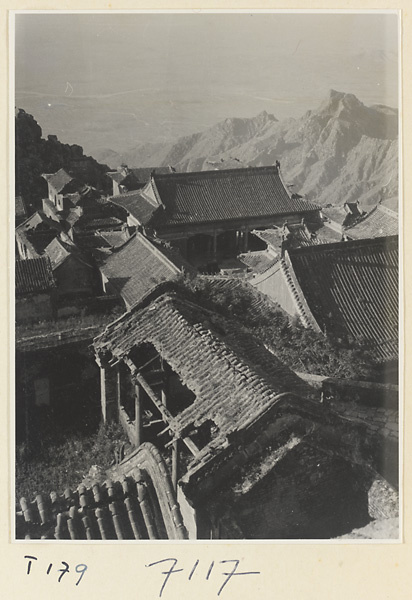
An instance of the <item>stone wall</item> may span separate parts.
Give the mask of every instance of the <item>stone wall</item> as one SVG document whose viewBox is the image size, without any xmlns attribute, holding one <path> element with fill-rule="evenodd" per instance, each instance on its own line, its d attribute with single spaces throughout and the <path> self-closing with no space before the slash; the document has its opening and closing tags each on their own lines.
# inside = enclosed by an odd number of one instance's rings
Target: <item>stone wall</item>
<svg viewBox="0 0 412 600">
<path fill-rule="evenodd" d="M 399 448 L 399 389 L 397 385 L 341 380 L 313 375 L 299 374 L 302 378 L 319 391 L 319 399 L 325 406 L 330 408 L 350 422 L 363 425 L 371 446 L 374 450 L 374 457 L 375 465 L 379 473 L 393 485 L 398 486 Z"/>
<path fill-rule="evenodd" d="M 233 509 L 237 520 L 247 537 L 282 539 L 317 539 L 335 537 L 367 524 L 370 520 L 367 493 L 359 482 L 357 474 L 349 463 L 337 457 L 330 456 L 311 446 L 303 443 L 295 448 L 263 479 L 245 496 L 241 497 Z"/>
<path fill-rule="evenodd" d="M 50 294 L 38 294 L 24 297 L 16 297 L 15 312 L 16 323 L 26 323 L 43 321 L 52 319 L 53 315 L 52 301 Z"/>
</svg>

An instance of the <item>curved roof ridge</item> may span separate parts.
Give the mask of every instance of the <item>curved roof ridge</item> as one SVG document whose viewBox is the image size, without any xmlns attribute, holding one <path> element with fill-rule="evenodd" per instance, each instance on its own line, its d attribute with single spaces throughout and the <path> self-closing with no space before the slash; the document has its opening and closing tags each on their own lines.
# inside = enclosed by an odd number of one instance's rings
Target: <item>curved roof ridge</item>
<svg viewBox="0 0 412 600">
<path fill-rule="evenodd" d="M 68 487 L 62 495 L 52 491 L 48 494 L 37 494 L 32 502 L 22 497 L 16 512 L 16 522 L 17 538 L 38 539 L 187 539 L 188 535 L 166 464 L 159 450 L 151 444 L 146 442 L 125 458 L 119 465 L 105 472 L 100 472 L 85 478 L 74 492 Z"/>
<path fill-rule="evenodd" d="M 286 250 L 285 255 L 281 260 L 280 264 L 282 272 L 290 289 L 298 311 L 298 313 L 305 327 L 310 327 L 320 332 L 321 330 L 307 303 L 299 284 Z"/>
</svg>

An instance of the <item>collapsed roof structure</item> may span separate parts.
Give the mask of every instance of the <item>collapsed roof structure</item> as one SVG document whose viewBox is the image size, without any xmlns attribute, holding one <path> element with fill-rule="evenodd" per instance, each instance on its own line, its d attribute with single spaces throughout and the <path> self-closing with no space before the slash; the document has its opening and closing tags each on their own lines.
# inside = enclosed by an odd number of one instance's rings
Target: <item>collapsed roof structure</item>
<svg viewBox="0 0 412 600">
<path fill-rule="evenodd" d="M 191 537 L 206 537 L 212 532 L 215 537 L 328 537 L 332 530 L 336 533 L 350 524 L 368 522 L 367 491 L 374 478 L 366 459 L 368 452 L 362 425 L 349 423 L 313 399 L 313 389 L 280 361 L 247 329 L 232 321 L 193 303 L 180 293 L 167 292 L 140 305 L 111 324 L 94 341 L 96 359 L 101 368 L 102 394 L 102 411 L 108 420 L 116 411 L 133 444 L 137 446 L 153 435 L 164 453 L 170 452 L 171 476 Z M 290 489 L 308 506 L 293 513 L 293 503 L 287 508 L 278 494 L 291 501 Z M 340 518 L 334 523 L 331 511 L 339 512 Z M 319 469 L 315 486 L 313 475 Z"/>
</svg>

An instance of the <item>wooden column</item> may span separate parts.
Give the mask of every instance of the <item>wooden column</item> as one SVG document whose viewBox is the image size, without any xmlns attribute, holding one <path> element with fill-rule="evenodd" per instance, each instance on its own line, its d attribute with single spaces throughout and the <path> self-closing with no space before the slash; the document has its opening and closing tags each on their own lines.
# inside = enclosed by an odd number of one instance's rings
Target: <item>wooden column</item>
<svg viewBox="0 0 412 600">
<path fill-rule="evenodd" d="M 101 410 L 103 423 L 107 423 L 107 399 L 106 376 L 106 367 L 100 367 L 100 379 L 101 401 Z"/>
<path fill-rule="evenodd" d="M 217 255 L 217 234 L 215 231 L 213 234 L 213 258 L 216 259 Z"/>
<path fill-rule="evenodd" d="M 175 492 L 177 491 L 178 471 L 178 441 L 174 439 L 172 447 L 172 482 Z"/>
<path fill-rule="evenodd" d="M 160 362 L 161 370 L 163 373 L 163 379 L 164 377 L 163 385 L 161 389 L 161 401 L 163 405 L 163 406 L 167 407 L 167 383 L 164 360 L 161 356 L 160 358 Z"/>
<path fill-rule="evenodd" d="M 121 386 L 122 381 L 121 376 L 121 367 L 120 362 L 117 366 L 116 381 L 116 392 L 117 408 L 119 412 L 121 405 L 122 407 Z"/>
<path fill-rule="evenodd" d="M 118 415 L 116 393 L 117 395 L 116 372 L 114 368 L 100 366 L 100 378 L 101 400 L 101 410 L 103 423 L 107 423 L 116 419 L 116 415 Z"/>
<path fill-rule="evenodd" d="M 248 235 L 249 233 L 247 227 L 243 232 L 243 252 L 247 252 L 248 250 Z"/>
<path fill-rule="evenodd" d="M 141 402 L 140 385 L 136 383 L 135 388 L 135 427 L 136 447 L 140 446 L 142 442 L 142 421 L 141 406 Z"/>
</svg>

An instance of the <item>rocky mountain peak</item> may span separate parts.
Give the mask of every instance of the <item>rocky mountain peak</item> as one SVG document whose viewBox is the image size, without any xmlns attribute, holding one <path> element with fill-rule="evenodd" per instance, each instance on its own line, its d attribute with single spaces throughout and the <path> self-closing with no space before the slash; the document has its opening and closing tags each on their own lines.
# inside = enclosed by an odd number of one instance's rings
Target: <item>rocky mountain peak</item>
<svg viewBox="0 0 412 600">
<path fill-rule="evenodd" d="M 330 88 L 329 94 L 321 104 L 315 114 L 322 116 L 339 117 L 342 112 L 358 111 L 366 108 L 364 104 L 353 94 L 340 92 Z"/>
<path fill-rule="evenodd" d="M 255 118 L 255 120 L 259 122 L 277 122 L 278 120 L 273 114 L 269 113 L 265 110 L 262 110 Z"/>
</svg>

